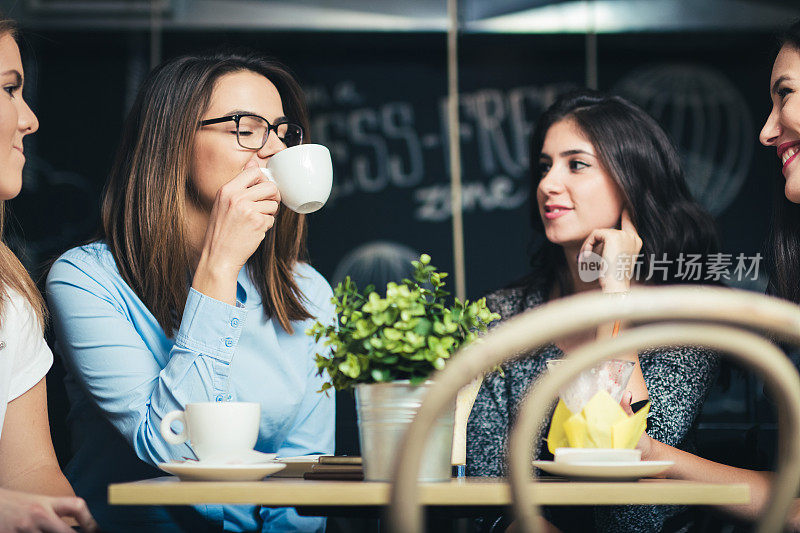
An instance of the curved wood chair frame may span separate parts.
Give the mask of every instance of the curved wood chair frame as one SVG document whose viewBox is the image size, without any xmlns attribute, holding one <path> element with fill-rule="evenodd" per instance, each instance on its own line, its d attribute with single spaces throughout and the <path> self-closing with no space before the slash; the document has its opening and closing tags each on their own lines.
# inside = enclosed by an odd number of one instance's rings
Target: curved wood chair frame
<svg viewBox="0 0 800 533">
<path fill-rule="evenodd" d="M 648 326 L 637 328 L 615 339 L 593 343 L 573 352 L 562 367 L 537 382 L 523 401 L 509 441 L 509 472 L 515 512 L 521 531 L 537 531 L 538 506 L 530 496 L 531 461 L 536 440 L 530 438 L 537 433 L 539 423 L 547 414 L 559 388 L 569 382 L 572 377 L 602 360 L 624 353 L 637 352 L 651 347 L 689 345 L 700 346 L 720 351 L 755 369 L 778 401 L 780 450 L 777 474 L 773 480 L 772 495 L 767 506 L 762 512 L 758 532 L 780 531 L 800 483 L 800 446 L 788 447 L 791 442 L 800 442 L 800 384 L 795 367 L 776 346 L 757 335 L 734 328 L 712 325 L 692 325 L 683 323 Z"/>
<path fill-rule="evenodd" d="M 465 349 L 433 378 L 438 384 L 428 392 L 416 417 L 404 436 L 396 463 L 390 497 L 389 524 L 392 531 L 406 533 L 422 531 L 422 514 L 416 491 L 418 474 L 426 437 L 436 419 L 450 404 L 460 388 L 500 363 L 520 357 L 532 350 L 560 338 L 582 332 L 616 320 L 640 324 L 668 321 L 688 321 L 712 324 L 736 326 L 769 336 L 779 341 L 800 346 L 800 307 L 786 301 L 754 293 L 715 287 L 684 287 L 637 288 L 623 299 L 597 292 L 560 299 L 515 317 L 494 329 L 480 341 Z M 788 380 L 768 378 L 768 384 L 790 394 L 791 398 L 782 395 L 778 405 L 783 428 L 780 434 L 779 459 L 782 471 L 775 487 L 791 476 L 794 489 L 800 482 L 800 448 L 787 446 L 788 431 L 797 431 L 797 411 L 800 380 L 794 367 L 781 355 L 780 373 Z M 591 344 L 568 358 L 575 361 L 553 376 L 554 383 L 568 380 L 567 372 L 589 367 L 596 360 L 629 350 L 631 346 L 653 345 L 653 341 L 634 336 L 634 327 L 615 339 Z M 527 442 L 513 448 L 522 458 L 525 468 L 509 470 L 515 495 L 528 494 L 524 484 L 531 482 L 529 454 L 525 455 L 525 446 L 532 447 L 531 432 L 526 440 L 512 432 L 511 438 Z M 723 345 L 722 332 L 715 329 L 710 338 L 682 339 L 691 344 Z M 745 337 L 750 350 L 765 350 L 770 343 L 739 331 Z M 675 330 L 701 334 L 683 323 L 680 328 L 672 330 L 668 344 L 676 344 Z M 528 528 L 536 510 L 531 507 L 519 516 Z M 768 510 L 784 509 L 789 505 L 774 497 Z M 752 360 L 755 354 L 732 349 L 739 360 Z M 520 512 L 532 503 L 517 499 L 515 504 Z M 785 512 L 771 522 L 762 522 L 761 531 L 774 522 L 783 519 Z M 592 356 L 598 346 L 607 351 L 605 355 Z M 649 327 L 645 335 L 662 333 Z M 554 396 L 557 386 L 545 390 Z"/>
</svg>

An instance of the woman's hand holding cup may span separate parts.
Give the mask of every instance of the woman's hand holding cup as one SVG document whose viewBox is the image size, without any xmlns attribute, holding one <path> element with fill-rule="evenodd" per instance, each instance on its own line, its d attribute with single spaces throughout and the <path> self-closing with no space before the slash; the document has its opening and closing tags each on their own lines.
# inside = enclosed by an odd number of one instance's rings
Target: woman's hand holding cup
<svg viewBox="0 0 800 533">
<path fill-rule="evenodd" d="M 235 305 L 236 289 L 236 279 L 249 258 L 256 250 L 274 224 L 281 197 L 277 186 L 266 177 L 254 161 L 250 161 L 238 175 L 219 189 L 210 214 L 200 258 L 192 283 L 194 289 L 210 297 Z"/>
</svg>

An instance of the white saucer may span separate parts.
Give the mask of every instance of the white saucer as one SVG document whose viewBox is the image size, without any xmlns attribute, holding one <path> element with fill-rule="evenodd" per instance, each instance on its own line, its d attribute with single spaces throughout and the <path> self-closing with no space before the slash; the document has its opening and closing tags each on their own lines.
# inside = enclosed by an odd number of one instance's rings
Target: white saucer
<svg viewBox="0 0 800 533">
<path fill-rule="evenodd" d="M 210 464 L 197 461 L 181 461 L 182 462 L 159 463 L 159 468 L 169 473 L 177 476 L 183 481 L 257 481 L 285 468 L 286 464 L 275 462 L 256 464 Z"/>
<path fill-rule="evenodd" d="M 552 461 L 533 461 L 533 465 L 551 474 L 574 479 L 590 480 L 597 481 L 601 480 L 626 481 L 637 480 L 641 478 L 653 476 L 662 472 L 674 464 L 674 461 L 649 461 L 581 463 L 574 464 L 564 463 L 556 463 Z"/>
</svg>

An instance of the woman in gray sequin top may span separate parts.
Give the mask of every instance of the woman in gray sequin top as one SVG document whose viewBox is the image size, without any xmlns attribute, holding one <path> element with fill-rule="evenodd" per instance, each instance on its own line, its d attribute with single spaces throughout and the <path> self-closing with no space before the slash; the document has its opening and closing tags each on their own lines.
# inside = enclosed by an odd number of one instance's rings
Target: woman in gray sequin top
<svg viewBox="0 0 800 533">
<path fill-rule="evenodd" d="M 639 108 L 621 98 L 583 91 L 562 96 L 543 114 L 531 140 L 531 222 L 535 231 L 546 237 L 532 258 L 533 273 L 521 282 L 487 296 L 488 306 L 504 320 L 553 299 L 588 290 L 623 292 L 633 283 L 657 284 L 710 282 L 704 269 L 686 273 L 685 260 L 689 253 L 704 256 L 717 250 L 717 242 L 712 219 L 691 199 L 676 151 L 658 124 Z M 630 385 L 634 401 L 651 399 L 648 434 L 655 439 L 677 448 L 689 448 L 689 433 L 717 371 L 717 358 L 708 351 L 687 347 L 655 350 L 626 356 L 638 364 Z M 595 337 L 594 332 L 542 348 L 504 366 L 504 376 L 494 372 L 484 379 L 469 420 L 467 435 L 467 476 L 505 476 L 506 441 L 518 405 L 533 381 L 544 372 L 546 359 L 562 357 L 564 352 Z M 563 531 L 658 531 L 686 523 L 679 507 L 627 506 L 613 507 L 547 509 L 547 518 Z M 608 266 L 605 275 L 599 277 L 587 269 L 579 270 L 579 259 L 601 260 Z"/>
<path fill-rule="evenodd" d="M 691 347 L 683 347 L 664 350 L 649 351 L 638 355 L 651 403 L 648 434 L 655 439 L 688 451 L 694 451 L 691 441 L 691 429 L 708 391 L 716 376 L 718 358 L 706 351 Z M 467 476 L 505 476 L 505 453 L 508 430 L 512 427 L 517 407 L 534 380 L 546 370 L 545 363 L 547 359 L 563 357 L 563 352 L 556 346 L 551 344 L 504 367 L 504 375 L 493 373 L 486 377 L 476 400 L 468 425 L 467 454 Z M 591 531 L 594 525 L 598 531 L 611 532 L 639 531 L 646 532 L 661 531 L 665 520 L 669 518 L 682 524 L 691 518 L 676 517 L 682 509 L 674 506 L 637 506 L 615 507 L 600 506 L 578 512 L 571 508 L 567 512 L 555 514 L 557 510 L 549 510 L 550 518 L 565 531 Z M 487 297 L 487 304 L 491 310 L 500 314 L 504 320 L 543 303 L 543 292 L 533 286 L 516 286 L 495 292 Z M 539 448 L 540 457 L 548 451 L 542 442 Z"/>
</svg>

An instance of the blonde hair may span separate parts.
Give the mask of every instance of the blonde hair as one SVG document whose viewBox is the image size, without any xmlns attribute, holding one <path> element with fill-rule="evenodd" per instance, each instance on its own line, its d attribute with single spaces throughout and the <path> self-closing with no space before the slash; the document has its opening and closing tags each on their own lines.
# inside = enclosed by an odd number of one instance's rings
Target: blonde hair
<svg viewBox="0 0 800 533">
<path fill-rule="evenodd" d="M 2 294 L 0 298 L 0 316 L 10 298 L 9 289 L 16 291 L 30 304 L 39 322 L 40 326 L 43 330 L 47 319 L 47 313 L 43 298 L 27 271 L 15 254 L 11 251 L 2 239 L 5 213 L 5 202 L 0 201 L 0 290 Z"/>
<path fill-rule="evenodd" d="M 3 239 L 4 234 L 5 202 L 0 200 L 0 315 L 2 315 L 6 304 L 10 299 L 9 290 L 16 291 L 30 304 L 39 322 L 40 326 L 43 330 L 47 317 L 44 301 L 34 282 L 23 265 L 5 243 Z M 0 37 L 9 35 L 16 39 L 17 31 L 14 21 L 7 19 L 0 12 Z"/>
</svg>

